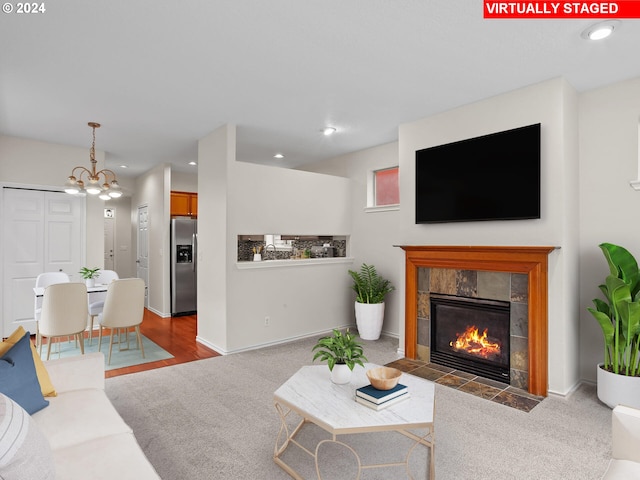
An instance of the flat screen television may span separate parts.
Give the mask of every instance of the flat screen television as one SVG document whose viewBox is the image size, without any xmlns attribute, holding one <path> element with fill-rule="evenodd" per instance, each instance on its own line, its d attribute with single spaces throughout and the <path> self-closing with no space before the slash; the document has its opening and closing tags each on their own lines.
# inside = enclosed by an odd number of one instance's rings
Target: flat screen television
<svg viewBox="0 0 640 480">
<path fill-rule="evenodd" d="M 415 212 L 417 224 L 502 220 L 536 219 L 540 217 L 540 123 L 416 151 L 416 195 Z"/>
</svg>

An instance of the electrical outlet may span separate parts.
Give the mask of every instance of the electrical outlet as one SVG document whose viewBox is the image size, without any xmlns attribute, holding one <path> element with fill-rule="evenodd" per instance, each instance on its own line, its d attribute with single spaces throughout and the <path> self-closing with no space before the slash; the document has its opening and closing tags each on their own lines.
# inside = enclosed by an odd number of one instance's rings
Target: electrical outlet
<svg viewBox="0 0 640 480">
<path fill-rule="evenodd" d="M 264 326 L 267 327 L 270 325 L 270 318 L 269 316 L 265 316 L 264 321 Z"/>
</svg>

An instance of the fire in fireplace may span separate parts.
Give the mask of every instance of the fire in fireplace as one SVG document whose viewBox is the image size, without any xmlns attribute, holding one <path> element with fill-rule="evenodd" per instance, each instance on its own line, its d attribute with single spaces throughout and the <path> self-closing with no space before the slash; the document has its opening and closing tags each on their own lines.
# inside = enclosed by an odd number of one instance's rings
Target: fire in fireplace
<svg viewBox="0 0 640 480">
<path fill-rule="evenodd" d="M 476 375 L 506 383 L 510 383 L 510 302 L 435 294 L 430 295 L 431 307 L 431 362 L 471 373 Z"/>
</svg>

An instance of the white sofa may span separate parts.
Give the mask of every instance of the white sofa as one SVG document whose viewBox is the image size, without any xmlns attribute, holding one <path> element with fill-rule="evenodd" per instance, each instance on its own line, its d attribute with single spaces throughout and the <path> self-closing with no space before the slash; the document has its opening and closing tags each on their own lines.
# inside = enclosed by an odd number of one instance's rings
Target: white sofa
<svg viewBox="0 0 640 480">
<path fill-rule="evenodd" d="M 105 392 L 104 357 L 101 352 L 44 362 L 57 393 L 57 397 L 46 397 L 51 404 L 31 416 L 50 444 L 56 471 L 56 478 L 65 480 L 82 479 L 139 480 L 160 478 L 138 444 L 132 430 L 124 421 L 110 402 Z"/>
<path fill-rule="evenodd" d="M 612 418 L 612 457 L 607 470 L 603 476 L 603 480 L 623 479 L 633 480 L 640 479 L 640 410 L 633 408 L 619 405 L 613 409 Z"/>
</svg>

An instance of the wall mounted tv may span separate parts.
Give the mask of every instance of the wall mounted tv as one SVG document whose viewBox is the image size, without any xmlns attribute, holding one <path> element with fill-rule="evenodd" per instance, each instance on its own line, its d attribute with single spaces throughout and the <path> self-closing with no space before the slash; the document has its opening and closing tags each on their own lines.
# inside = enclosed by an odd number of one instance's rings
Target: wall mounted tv
<svg viewBox="0 0 640 480">
<path fill-rule="evenodd" d="M 540 123 L 416 151 L 416 197 L 415 212 L 417 224 L 452 222 L 533 219 L 540 218 Z"/>
</svg>

